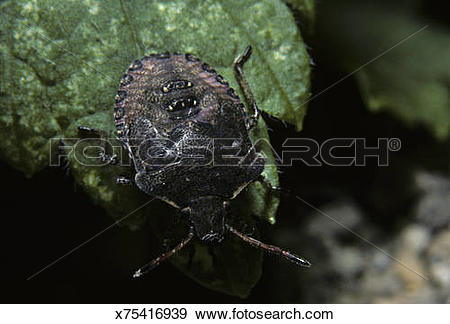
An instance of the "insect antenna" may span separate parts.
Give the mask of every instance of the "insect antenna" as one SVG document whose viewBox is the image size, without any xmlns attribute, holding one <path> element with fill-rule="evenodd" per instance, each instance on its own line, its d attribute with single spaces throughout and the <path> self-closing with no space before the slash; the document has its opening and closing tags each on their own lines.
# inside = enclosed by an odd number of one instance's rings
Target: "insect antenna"
<svg viewBox="0 0 450 324">
<path fill-rule="evenodd" d="M 225 223 L 225 227 L 232 233 L 241 239 L 249 244 L 254 247 L 259 248 L 268 252 L 282 257 L 300 266 L 306 267 L 310 267 L 311 263 L 305 259 L 298 256 L 280 248 L 276 246 L 263 243 L 240 232 L 231 226 Z"/>
<path fill-rule="evenodd" d="M 190 242 L 194 235 L 194 231 L 193 227 L 190 227 L 188 234 L 178 245 L 169 251 L 152 260 L 134 272 L 133 277 L 134 278 L 138 278 L 155 268 L 162 262 L 163 262 L 179 251 L 184 247 Z"/>
</svg>

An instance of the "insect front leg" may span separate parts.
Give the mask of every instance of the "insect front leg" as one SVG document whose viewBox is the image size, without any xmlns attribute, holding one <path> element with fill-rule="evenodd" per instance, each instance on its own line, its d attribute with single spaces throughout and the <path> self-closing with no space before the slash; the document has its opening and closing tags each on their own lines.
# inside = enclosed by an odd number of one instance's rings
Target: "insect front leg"
<svg viewBox="0 0 450 324">
<path fill-rule="evenodd" d="M 252 92 L 249 85 L 244 76 L 243 67 L 244 63 L 248 60 L 250 56 L 253 48 L 249 45 L 242 54 L 235 59 L 233 66 L 235 77 L 244 95 L 246 101 L 249 106 L 251 111 L 251 115 L 247 124 L 247 129 L 249 130 L 257 125 L 258 120 L 260 113 Z"/>
<path fill-rule="evenodd" d="M 129 177 L 125 176 L 119 176 L 115 178 L 117 179 L 116 180 L 115 183 L 121 185 L 127 185 L 131 183 L 131 179 Z"/>
</svg>

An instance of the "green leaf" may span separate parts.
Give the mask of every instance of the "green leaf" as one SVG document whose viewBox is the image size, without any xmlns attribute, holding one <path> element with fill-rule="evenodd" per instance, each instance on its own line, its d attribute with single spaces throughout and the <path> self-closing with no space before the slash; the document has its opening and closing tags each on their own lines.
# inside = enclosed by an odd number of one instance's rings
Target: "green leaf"
<svg viewBox="0 0 450 324">
<path fill-rule="evenodd" d="M 404 7 L 387 4 L 380 6 L 372 6 L 356 1 L 347 1 L 343 3 L 330 2 L 321 8 L 323 16 L 330 17 L 325 21 L 321 21 L 321 42 L 334 51 L 333 60 L 349 73 L 361 68 L 356 74 L 356 79 L 367 107 L 374 112 L 387 111 L 412 127 L 423 125 L 440 140 L 448 137 L 450 130 L 450 32 L 438 25 L 429 25 L 425 20 L 414 14 L 413 7 Z"/>
<path fill-rule="evenodd" d="M 82 125 L 113 132 L 112 108 L 120 77 L 132 61 L 146 54 L 165 51 L 194 53 L 222 73 L 237 91 L 231 68 L 234 58 L 242 52 L 249 43 L 254 47 L 253 55 L 245 67 L 245 73 L 261 109 L 272 115 L 294 124 L 300 130 L 306 109 L 301 103 L 307 100 L 309 92 L 309 58 L 291 13 L 281 1 L 273 0 L 256 1 L 218 0 L 195 1 L 191 0 L 175 1 L 46 1 L 32 2 L 24 1 L 6 1 L 1 4 L 1 75 L 0 104 L 2 111 L 0 119 L 0 134 L 4 140 L 0 144 L 0 157 L 30 176 L 49 164 L 50 138 L 79 137 L 76 127 Z M 133 229 L 139 228 L 148 217 L 156 235 L 164 231 L 163 224 L 167 216 L 177 212 L 171 207 L 157 200 L 141 207 L 152 199 L 133 186 L 119 187 L 114 184 L 115 175 L 133 174 L 131 168 L 115 166 L 87 166 L 70 149 L 74 141 L 66 140 L 71 172 L 78 184 L 117 220 Z M 261 253 L 231 239 L 221 247 L 213 252 L 195 243 L 193 263 L 189 268 L 183 251 L 173 262 L 190 276 L 206 287 L 245 297 L 261 275 Z M 237 214 L 244 222 L 251 223 L 253 214 L 274 223 L 279 200 L 258 183 L 253 183 L 233 202 Z M 269 164 L 264 171 L 272 185 L 278 185 L 278 175 L 275 166 Z M 263 119 L 252 135 L 253 139 L 269 139 Z M 273 161 L 271 150 L 263 149 L 267 161 Z M 218 253 L 213 259 L 220 262 L 212 262 L 210 253 Z"/>
</svg>

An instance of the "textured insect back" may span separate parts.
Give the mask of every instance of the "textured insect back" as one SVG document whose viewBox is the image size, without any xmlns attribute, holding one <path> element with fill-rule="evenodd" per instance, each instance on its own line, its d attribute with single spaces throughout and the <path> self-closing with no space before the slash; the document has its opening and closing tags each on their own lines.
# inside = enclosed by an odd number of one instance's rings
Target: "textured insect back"
<svg viewBox="0 0 450 324">
<path fill-rule="evenodd" d="M 133 62 L 121 79 L 116 98 L 115 118 L 118 136 L 128 151 L 136 169 L 136 184 L 145 192 L 169 202 L 178 207 L 184 207 L 193 197 L 211 194 L 218 194 L 225 197 L 234 196 L 237 189 L 254 178 L 253 173 L 261 173 L 262 166 L 255 168 L 250 179 L 241 180 L 250 170 L 244 169 L 231 171 L 231 175 L 237 176 L 237 183 L 230 183 L 230 173 L 223 166 L 218 168 L 204 167 L 205 171 L 218 171 L 218 175 L 208 174 L 199 180 L 198 170 L 188 171 L 189 167 L 215 164 L 213 149 L 215 139 L 228 138 L 235 138 L 240 144 L 243 157 L 253 148 L 245 124 L 246 114 L 238 96 L 225 79 L 206 63 L 191 54 L 173 54 L 167 53 L 148 55 Z M 215 183 L 222 180 L 228 185 L 220 189 L 218 186 L 211 188 L 211 182 Z M 175 178 L 180 179 L 176 185 L 172 182 Z M 200 155 L 204 158 L 191 158 Z M 196 152 L 191 148 L 196 146 Z"/>
<path fill-rule="evenodd" d="M 203 242 L 218 243 L 223 240 L 225 229 L 251 245 L 282 256 L 301 265 L 307 265 L 306 261 L 288 252 L 248 237 L 226 223 L 225 203 L 234 198 L 250 183 L 258 179 L 264 169 L 265 160 L 254 148 L 248 132 L 258 121 L 259 112 L 250 89 L 243 75 L 243 65 L 252 52 L 248 46 L 244 53 L 235 60 L 234 67 L 236 78 L 252 111 L 250 118 L 239 97 L 226 80 L 209 65 L 191 54 L 165 53 L 149 55 L 133 62 L 121 79 L 115 102 L 115 123 L 118 137 L 127 150 L 135 168 L 135 183 L 142 191 L 188 213 L 191 226 L 185 239 L 170 251 L 155 259 L 136 272 L 134 276 L 138 277 L 184 247 L 192 238 L 194 234 Z"/>
</svg>

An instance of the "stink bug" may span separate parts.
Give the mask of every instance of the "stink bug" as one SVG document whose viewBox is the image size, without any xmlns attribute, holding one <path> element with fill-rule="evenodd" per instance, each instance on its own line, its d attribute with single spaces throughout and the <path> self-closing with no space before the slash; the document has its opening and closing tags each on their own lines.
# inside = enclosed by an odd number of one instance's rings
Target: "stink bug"
<svg viewBox="0 0 450 324">
<path fill-rule="evenodd" d="M 242 54 L 235 59 L 233 66 L 234 74 L 252 114 L 248 115 L 237 94 L 222 77 L 210 66 L 191 54 L 165 53 L 149 55 L 133 62 L 121 79 L 115 100 L 114 114 L 117 136 L 128 153 L 136 172 L 134 181 L 140 190 L 153 197 L 163 200 L 188 215 L 191 226 L 185 239 L 168 252 L 151 261 L 134 273 L 134 277 L 139 277 L 155 267 L 188 244 L 195 235 L 203 242 L 219 243 L 223 238 L 224 232 L 228 231 L 253 246 L 281 256 L 301 266 L 310 267 L 308 261 L 278 247 L 265 244 L 238 231 L 226 222 L 226 205 L 234 198 L 251 182 L 259 181 L 275 190 L 262 175 L 265 163 L 264 157 L 254 149 L 248 133 L 257 124 L 260 113 L 250 88 L 244 76 L 243 66 L 252 53 L 249 45 Z M 227 160 L 222 157 L 231 151 L 235 159 Z M 121 178 L 118 183 L 128 183 L 126 179 Z"/>
</svg>

